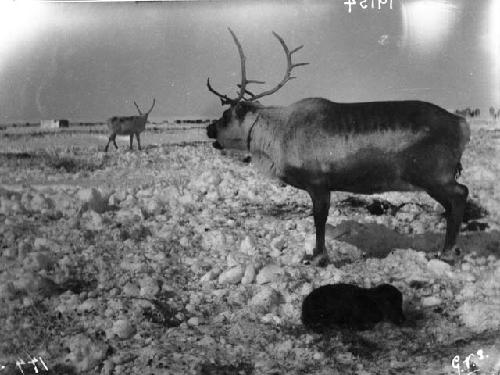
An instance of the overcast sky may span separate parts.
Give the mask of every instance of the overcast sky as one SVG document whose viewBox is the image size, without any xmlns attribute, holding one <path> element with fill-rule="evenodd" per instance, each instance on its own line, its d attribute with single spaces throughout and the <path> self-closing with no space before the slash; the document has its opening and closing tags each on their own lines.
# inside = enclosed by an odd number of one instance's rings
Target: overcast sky
<svg viewBox="0 0 500 375">
<path fill-rule="evenodd" d="M 296 79 L 289 82 L 276 94 L 262 100 L 266 104 L 286 105 L 305 97 L 318 96 L 341 102 L 416 99 L 430 101 L 449 109 L 477 106 L 486 111 L 490 105 L 500 106 L 500 24 L 500 0 L 392 0 L 383 0 L 379 11 L 378 0 L 365 0 L 366 10 L 360 6 L 361 0 L 350 11 L 344 0 L 263 1 L 123 2 L 59 3 L 0 0 L 0 122 L 35 121 L 44 118 L 67 118 L 71 120 L 103 120 L 111 116 L 135 114 L 134 100 L 146 111 L 155 97 L 158 102 L 150 118 L 155 119 L 179 116 L 217 117 L 222 112 L 219 100 L 205 89 L 207 76 L 218 91 L 234 95 L 240 76 L 239 55 L 226 27 L 231 27 L 239 37 L 247 57 L 247 77 L 266 81 L 267 85 L 255 91 L 268 88 L 280 80 L 285 69 L 285 58 L 279 43 L 271 34 L 273 30 L 282 36 L 290 48 L 304 44 L 304 48 L 294 55 L 294 61 L 311 63 L 295 70 Z"/>
</svg>

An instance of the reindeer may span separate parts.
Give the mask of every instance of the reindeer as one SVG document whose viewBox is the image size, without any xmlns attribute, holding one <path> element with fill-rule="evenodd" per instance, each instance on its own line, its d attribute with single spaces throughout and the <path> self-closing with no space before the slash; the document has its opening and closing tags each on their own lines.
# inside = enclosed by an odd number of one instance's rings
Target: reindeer
<svg viewBox="0 0 500 375">
<path fill-rule="evenodd" d="M 107 126 L 111 133 L 109 137 L 107 145 L 105 147 L 105 151 L 107 153 L 110 142 L 112 141 L 116 149 L 118 149 L 116 142 L 116 135 L 130 135 L 130 150 L 133 150 L 133 138 L 135 133 L 139 150 L 141 150 L 140 139 L 140 133 L 145 130 L 145 126 L 149 115 L 155 105 L 155 97 L 153 103 L 149 111 L 144 114 L 134 100 L 134 104 L 139 112 L 139 116 L 115 116 L 108 119 Z"/>
<path fill-rule="evenodd" d="M 500 118 L 500 108 L 497 112 L 493 106 L 492 105 L 489 109 L 489 113 L 492 118 L 496 120 L 499 116 Z"/>
<path fill-rule="evenodd" d="M 208 90 L 219 97 L 222 105 L 229 105 L 221 118 L 207 127 L 207 137 L 217 140 L 212 145 L 218 149 L 230 148 L 250 152 L 256 164 L 284 182 L 308 193 L 312 200 L 316 239 L 313 255 L 304 259 L 322 267 L 329 262 L 325 245 L 325 227 L 330 206 L 330 192 L 335 190 L 364 194 L 370 194 L 388 191 L 409 191 L 424 190 L 445 208 L 447 224 L 444 245 L 440 256 L 454 258 L 450 250 L 454 248 L 462 220 L 468 194 L 468 188 L 456 181 L 462 169 L 460 159 L 470 136 L 469 126 L 464 119 L 430 103 L 419 101 L 398 101 L 351 103 L 337 103 L 321 98 L 311 98 L 303 99 L 288 106 L 264 106 L 256 100 L 273 94 L 290 80 L 292 69 L 307 63 L 292 63 L 292 55 L 304 46 L 290 50 L 280 36 L 273 32 L 286 54 L 287 66 L 283 79 L 272 89 L 256 94 L 246 88 L 248 84 L 264 82 L 246 79 L 245 58 L 241 45 L 233 31 L 229 29 L 241 57 L 241 79 L 238 96 L 233 99 L 216 91 L 207 79 Z"/>
</svg>

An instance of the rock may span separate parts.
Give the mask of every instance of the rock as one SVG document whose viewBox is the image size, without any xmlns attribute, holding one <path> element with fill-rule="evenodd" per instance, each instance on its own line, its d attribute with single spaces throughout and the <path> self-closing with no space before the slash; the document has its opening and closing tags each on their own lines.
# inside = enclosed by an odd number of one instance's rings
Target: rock
<svg viewBox="0 0 500 375">
<path fill-rule="evenodd" d="M 282 319 L 278 316 L 272 313 L 267 313 L 269 314 L 266 314 L 261 317 L 261 321 L 266 324 L 282 325 Z"/>
<path fill-rule="evenodd" d="M 255 266 L 251 263 L 246 266 L 244 274 L 242 279 L 241 282 L 244 285 L 250 284 L 253 282 L 256 273 Z"/>
<path fill-rule="evenodd" d="M 28 239 L 27 241 L 26 239 L 23 241 L 18 243 L 18 259 L 19 261 L 23 261 L 30 251 L 32 251 L 32 246 Z"/>
<path fill-rule="evenodd" d="M 451 272 L 451 266 L 448 264 L 438 259 L 432 259 L 427 263 L 427 268 L 432 272 L 441 277 L 446 275 Z"/>
<path fill-rule="evenodd" d="M 308 283 L 304 283 L 298 291 L 298 294 L 301 296 L 305 296 L 311 293 L 313 289 L 314 289 L 312 284 Z"/>
<path fill-rule="evenodd" d="M 99 305 L 96 299 L 92 298 L 88 298 L 90 299 L 87 299 L 77 307 L 77 311 L 84 314 L 89 312 L 94 311 L 98 309 Z"/>
<path fill-rule="evenodd" d="M 236 284 L 240 282 L 243 277 L 244 273 L 243 268 L 239 265 L 237 266 L 232 268 L 224 272 L 219 275 L 218 282 L 221 284 Z"/>
<path fill-rule="evenodd" d="M 52 246 L 52 242 L 46 238 L 42 238 L 38 237 L 34 239 L 33 249 L 36 251 L 46 250 L 50 250 Z"/>
<path fill-rule="evenodd" d="M 185 236 L 183 236 L 179 241 L 180 245 L 184 247 L 188 247 L 190 243 L 188 238 Z"/>
<path fill-rule="evenodd" d="M 240 263 L 238 260 L 236 255 L 232 253 L 229 253 L 226 258 L 226 263 L 227 267 L 231 268 L 236 266 L 240 264 Z"/>
<path fill-rule="evenodd" d="M 9 300 L 14 298 L 16 294 L 17 291 L 12 282 L 3 282 L 1 283 L 0 284 L 0 300 L 9 301 Z"/>
<path fill-rule="evenodd" d="M 248 236 L 246 236 L 243 240 L 240 245 L 240 252 L 250 255 L 255 255 L 256 251 L 254 244 L 254 243 L 250 237 Z"/>
<path fill-rule="evenodd" d="M 180 203 L 184 205 L 191 205 L 195 203 L 196 203 L 196 201 L 192 194 L 188 192 L 185 191 L 184 194 L 180 195 L 178 199 L 179 203 Z"/>
<path fill-rule="evenodd" d="M 112 375 L 114 367 L 114 364 L 112 360 L 108 359 L 104 361 L 101 371 L 100 375 Z"/>
<path fill-rule="evenodd" d="M 153 297 L 158 294 L 160 290 L 160 286 L 159 285 L 158 280 L 154 279 L 150 277 L 146 277 L 139 281 L 140 289 L 140 295 L 142 296 Z"/>
<path fill-rule="evenodd" d="M 65 192 L 59 192 L 54 198 L 54 202 L 56 210 L 63 212 L 67 211 L 72 209 L 74 205 L 74 201 L 72 196 Z"/>
<path fill-rule="evenodd" d="M 462 263 L 461 267 L 462 271 L 469 272 L 471 271 L 471 264 L 469 263 Z"/>
<path fill-rule="evenodd" d="M 211 269 L 200 278 L 200 282 L 202 282 L 202 283 L 210 281 L 214 279 L 220 274 L 220 270 L 216 269 Z"/>
<path fill-rule="evenodd" d="M 112 194 L 111 194 L 108 200 L 108 205 L 111 206 L 115 207 L 119 206 L 122 199 L 120 199 L 119 195 L 116 193 Z"/>
<path fill-rule="evenodd" d="M 149 198 L 151 199 L 147 199 L 144 206 L 145 210 L 148 215 L 159 215 L 163 212 L 164 208 L 163 202 L 157 198 Z"/>
<path fill-rule="evenodd" d="M 47 198 L 43 195 L 39 193 L 35 193 L 33 197 L 30 202 L 30 207 L 32 211 L 36 211 L 40 212 L 45 209 L 50 209 L 54 208 L 54 204 L 52 200 Z"/>
<path fill-rule="evenodd" d="M 407 223 L 411 223 L 415 221 L 416 219 L 417 213 L 413 212 L 404 212 L 400 210 L 396 213 L 395 218 L 396 220 L 401 221 Z"/>
<path fill-rule="evenodd" d="M 21 203 L 15 200 L 10 200 L 5 197 L 0 197 L 0 214 L 4 214 L 5 216 L 14 215 L 25 212 L 25 209 Z"/>
<path fill-rule="evenodd" d="M 442 304 L 442 299 L 438 297 L 434 296 L 428 296 L 430 297 L 426 297 L 422 298 L 422 306 L 426 307 L 430 307 L 435 306 Z"/>
<path fill-rule="evenodd" d="M 192 318 L 188 319 L 187 324 L 190 326 L 198 326 L 199 324 L 199 318 L 197 317 L 190 317 Z"/>
<path fill-rule="evenodd" d="M 315 235 L 313 234 L 308 234 L 310 235 L 306 235 L 304 242 L 304 249 L 306 254 L 308 255 L 312 255 L 315 247 Z"/>
<path fill-rule="evenodd" d="M 259 284 L 263 284 L 273 282 L 277 280 L 284 272 L 284 271 L 280 266 L 273 264 L 269 264 L 271 265 L 264 266 L 257 275 L 256 279 L 256 283 Z"/>
<path fill-rule="evenodd" d="M 202 238 L 201 245 L 204 250 L 222 250 L 225 248 L 226 240 L 224 234 L 219 230 L 212 230 L 203 233 Z"/>
<path fill-rule="evenodd" d="M 326 242 L 327 248 L 331 249 L 331 255 L 330 255 L 332 262 L 340 262 L 344 261 L 353 262 L 362 258 L 363 256 L 361 249 L 351 244 L 333 239 L 327 238 Z"/>
<path fill-rule="evenodd" d="M 220 196 L 217 190 L 215 189 L 210 189 L 205 196 L 205 199 L 209 201 L 214 202 L 218 200 L 219 200 Z"/>
<path fill-rule="evenodd" d="M 420 235 L 426 233 L 427 228 L 426 227 L 423 222 L 417 221 L 413 223 L 412 224 L 411 230 L 412 229 L 411 233 L 414 234 Z"/>
<path fill-rule="evenodd" d="M 14 247 L 8 247 L 4 249 L 3 252 L 2 256 L 8 259 L 13 259 L 17 258 L 18 254 L 18 249 Z"/>
<path fill-rule="evenodd" d="M 83 223 L 80 224 L 83 229 L 85 229 L 95 231 L 99 231 L 103 229 L 104 225 L 102 216 L 98 213 L 92 210 L 87 212 L 82 216 Z"/>
<path fill-rule="evenodd" d="M 286 241 L 284 237 L 285 236 L 279 236 L 274 238 L 273 238 L 270 245 L 272 250 L 276 253 L 278 254 L 282 252 L 285 247 Z"/>
<path fill-rule="evenodd" d="M 48 270 L 53 268 L 55 264 L 53 257 L 47 252 L 36 251 L 31 253 L 25 258 L 23 263 L 24 267 L 34 271 L 44 270 Z"/>
<path fill-rule="evenodd" d="M 65 340 L 66 345 L 65 346 L 69 348 L 69 353 L 66 357 L 66 361 L 71 363 L 71 365 L 75 367 L 77 373 L 87 372 L 92 370 L 105 359 L 107 348 L 107 344 L 94 342 L 84 334 L 78 334 L 78 335 L 70 337 Z"/>
<path fill-rule="evenodd" d="M 16 279 L 14 281 L 13 279 L 13 284 L 16 289 L 20 291 L 28 291 L 33 283 L 34 277 L 33 273 L 29 272 L 23 272 L 18 274 Z"/>
<path fill-rule="evenodd" d="M 460 318 L 465 325 L 474 332 L 479 333 L 486 331 L 494 332 L 500 329 L 500 301 L 497 297 L 496 301 L 492 300 L 487 302 L 477 301 L 468 301 L 461 305 L 457 310 L 460 314 Z"/>
<path fill-rule="evenodd" d="M 236 266 L 238 265 L 242 265 L 249 261 L 251 259 L 250 258 L 247 254 L 239 252 L 230 252 L 226 257 L 227 268 L 231 268 Z"/>
<path fill-rule="evenodd" d="M 131 323 L 128 319 L 121 319 L 114 322 L 111 331 L 112 335 L 115 335 L 122 339 L 126 339 L 131 337 L 135 332 L 135 329 Z"/>
<path fill-rule="evenodd" d="M 144 218 L 142 212 L 140 208 L 136 206 L 135 206 L 131 208 L 123 208 L 116 212 L 116 221 L 123 224 L 131 223 L 135 223 L 142 220 Z"/>
<path fill-rule="evenodd" d="M 47 277 L 38 276 L 36 274 L 31 277 L 30 283 L 27 286 L 26 290 L 30 295 L 40 297 L 49 298 L 53 296 L 61 294 L 63 292 L 62 288 L 51 279 Z"/>
<path fill-rule="evenodd" d="M 135 284 L 131 282 L 128 282 L 123 288 L 123 293 L 128 296 L 138 296 L 140 292 L 140 288 Z"/>
<path fill-rule="evenodd" d="M 82 189 L 78 192 L 78 196 L 81 201 L 87 204 L 88 208 L 92 210 L 97 213 L 101 214 L 105 212 L 109 209 L 108 201 L 109 197 L 105 197 L 101 195 L 101 194 L 97 189 L 93 188 L 88 188 L 86 189 Z"/>
<path fill-rule="evenodd" d="M 216 344 L 216 340 L 209 336 L 204 336 L 202 339 L 197 342 L 197 344 L 201 346 L 210 347 Z"/>
<path fill-rule="evenodd" d="M 249 305 L 257 309 L 258 313 L 266 313 L 275 312 L 279 308 L 280 300 L 281 300 L 279 292 L 270 287 L 264 287 L 255 295 L 252 298 L 249 302 Z"/>
</svg>

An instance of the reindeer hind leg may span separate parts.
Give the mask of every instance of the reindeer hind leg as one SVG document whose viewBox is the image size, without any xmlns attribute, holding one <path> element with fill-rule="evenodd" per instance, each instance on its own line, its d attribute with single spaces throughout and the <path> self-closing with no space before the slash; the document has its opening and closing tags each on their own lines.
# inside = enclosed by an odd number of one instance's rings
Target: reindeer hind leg
<svg viewBox="0 0 500 375">
<path fill-rule="evenodd" d="M 405 174 L 403 175 L 403 179 L 415 186 L 422 188 L 434 199 L 444 207 L 446 218 L 446 231 L 444 245 L 442 249 L 441 258 L 445 260 L 452 260 L 454 254 L 451 253 L 455 245 L 463 218 L 468 192 L 466 185 L 459 184 L 456 180 L 462 170 L 459 157 L 457 158 L 456 153 L 446 145 L 440 144 L 423 144 L 417 146 L 408 156 L 408 162 L 404 167 Z"/>
<path fill-rule="evenodd" d="M 428 190 L 429 195 L 441 204 L 445 208 L 446 222 L 447 221 L 445 239 L 442 254 L 445 258 L 454 255 L 448 253 L 454 248 L 458 236 L 464 213 L 468 194 L 468 190 L 466 186 L 453 181 L 445 185 L 436 187 Z"/>
<path fill-rule="evenodd" d="M 116 140 L 115 141 L 116 137 L 116 134 L 111 134 L 108 139 L 108 142 L 105 147 L 104 151 L 107 152 L 109 147 L 110 142 L 114 142 L 113 143 L 117 149 Z"/>
<path fill-rule="evenodd" d="M 134 133 L 131 133 L 129 138 L 130 140 L 130 147 L 129 145 L 130 150 L 133 150 L 133 141 Z"/>
</svg>

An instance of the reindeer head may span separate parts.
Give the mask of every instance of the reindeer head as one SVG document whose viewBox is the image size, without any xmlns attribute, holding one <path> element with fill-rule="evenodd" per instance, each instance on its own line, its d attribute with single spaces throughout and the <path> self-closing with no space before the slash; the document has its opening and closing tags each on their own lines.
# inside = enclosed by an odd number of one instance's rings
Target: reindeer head
<svg viewBox="0 0 500 375">
<path fill-rule="evenodd" d="M 292 54 L 299 50 L 304 46 L 300 46 L 290 51 L 284 41 L 277 33 L 273 32 L 273 35 L 277 38 L 285 52 L 287 60 L 287 68 L 283 78 L 274 88 L 265 91 L 259 94 L 255 94 L 247 89 L 247 84 L 265 84 L 265 82 L 256 80 L 250 80 L 246 78 L 245 56 L 241 44 L 232 30 L 228 29 L 238 49 L 241 63 L 241 82 L 237 85 L 239 89 L 238 96 L 233 99 L 216 91 L 211 85 L 208 78 L 207 83 L 208 90 L 219 97 L 222 105 L 230 105 L 229 109 L 225 110 L 222 117 L 208 126 L 207 131 L 208 137 L 217 140 L 212 144 L 216 149 L 229 148 L 241 150 L 247 149 L 248 145 L 248 139 L 251 128 L 257 120 L 258 110 L 262 105 L 256 100 L 266 96 L 271 95 L 284 86 L 287 81 L 296 78 L 291 76 L 292 69 L 299 66 L 307 65 L 309 63 L 292 63 Z"/>
</svg>

